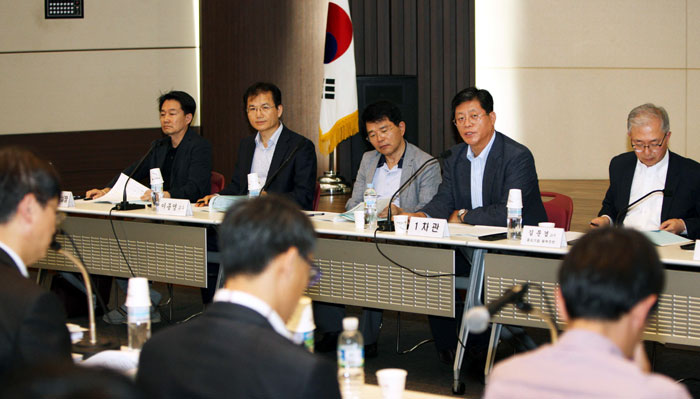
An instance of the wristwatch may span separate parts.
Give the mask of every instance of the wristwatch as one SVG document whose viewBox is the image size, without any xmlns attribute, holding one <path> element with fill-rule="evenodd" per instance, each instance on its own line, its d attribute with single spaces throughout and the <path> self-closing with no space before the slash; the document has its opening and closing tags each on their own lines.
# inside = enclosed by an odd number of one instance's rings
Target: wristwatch
<svg viewBox="0 0 700 399">
<path fill-rule="evenodd" d="M 465 209 L 460 209 L 458 212 L 458 218 L 462 224 L 464 221 L 463 216 L 467 214 L 467 210 Z"/>
</svg>

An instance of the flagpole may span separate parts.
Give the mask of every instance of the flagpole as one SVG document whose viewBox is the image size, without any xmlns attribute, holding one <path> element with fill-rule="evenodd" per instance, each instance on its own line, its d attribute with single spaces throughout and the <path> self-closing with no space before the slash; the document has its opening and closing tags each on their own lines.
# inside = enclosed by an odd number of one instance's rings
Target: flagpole
<svg viewBox="0 0 700 399">
<path fill-rule="evenodd" d="M 346 183 L 344 178 L 337 173 L 337 149 L 334 149 L 329 155 L 329 170 L 323 173 L 325 174 L 318 179 L 321 189 L 321 193 L 325 195 L 341 194 L 350 193 L 350 188 Z"/>
</svg>

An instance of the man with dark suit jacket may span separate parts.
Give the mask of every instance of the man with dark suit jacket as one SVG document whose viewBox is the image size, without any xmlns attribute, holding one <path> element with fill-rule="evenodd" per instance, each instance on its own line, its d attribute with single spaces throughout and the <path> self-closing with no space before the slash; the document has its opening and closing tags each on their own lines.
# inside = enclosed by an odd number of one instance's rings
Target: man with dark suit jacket
<svg viewBox="0 0 700 399">
<path fill-rule="evenodd" d="M 507 214 L 506 205 L 510 188 L 520 189 L 522 193 L 523 210 L 523 225 L 535 225 L 548 219 L 541 199 L 534 159 L 528 148 L 495 130 L 496 114 L 493 110 L 493 98 L 487 90 L 471 87 L 458 92 L 452 101 L 453 122 L 464 142 L 451 147 L 451 156 L 444 161 L 442 181 L 434 198 L 421 209 L 408 215 L 426 217 L 445 218 L 449 221 L 477 225 L 506 226 Z M 429 317 L 440 359 L 447 364 L 453 361 L 456 344 L 457 320 L 443 317 Z M 464 263 L 458 264 L 457 273 L 466 274 Z"/>
<path fill-rule="evenodd" d="M 627 129 L 633 151 L 616 156 L 611 160 L 609 168 L 610 184 L 598 216 L 591 221 L 592 227 L 619 224 L 644 230 L 664 230 L 677 234 L 683 234 L 692 239 L 700 238 L 700 164 L 690 159 L 683 157 L 668 150 L 671 134 L 668 114 L 664 108 L 648 103 L 634 108 L 628 115 Z M 665 190 L 651 195 L 628 210 L 629 205 L 654 190 Z"/>
<path fill-rule="evenodd" d="M 71 345 L 63 307 L 55 295 L 44 290 L 28 279 L 27 265 L 31 265 L 44 257 L 55 233 L 57 216 L 58 199 L 60 192 L 58 175 L 52 167 L 29 152 L 18 148 L 7 147 L 0 150 L 0 232 L 0 378 L 5 377 L 12 368 L 51 363 L 71 363 Z"/>
<path fill-rule="evenodd" d="M 160 120 L 162 132 L 166 136 L 154 141 L 151 146 L 152 150 L 132 178 L 149 186 L 148 179 L 151 168 L 160 168 L 164 182 L 164 197 L 171 198 L 187 199 L 192 202 L 211 192 L 210 180 L 212 167 L 212 154 L 211 145 L 208 140 L 197 134 L 190 126 L 196 110 L 196 103 L 190 95 L 181 91 L 171 91 L 159 97 Z M 103 189 L 91 189 L 86 194 L 86 198 L 98 198 L 106 194 L 117 181 L 118 175 Z M 138 163 L 137 161 L 122 172 L 127 176 L 131 174 Z M 151 193 L 149 189 L 141 199 L 145 200 L 150 199 Z"/>
<path fill-rule="evenodd" d="M 340 398 L 335 367 L 331 362 L 292 343 L 284 322 L 290 317 L 316 269 L 311 266 L 311 256 L 315 240 L 315 232 L 308 218 L 290 201 L 278 195 L 271 194 L 235 204 L 227 213 L 219 230 L 222 263 L 226 280 L 224 288 L 216 292 L 215 299 L 202 316 L 185 324 L 161 330 L 145 344 L 141 353 L 137 382 L 152 398 L 212 398 L 216 397 L 251 398 Z"/>
<path fill-rule="evenodd" d="M 248 193 L 248 173 L 257 173 L 262 186 L 270 193 L 281 193 L 287 195 L 303 209 L 312 210 L 316 181 L 317 162 L 314 144 L 308 139 L 292 131 L 282 124 L 280 120 L 283 113 L 282 97 L 280 89 L 272 83 L 259 82 L 246 89 L 243 99 L 248 120 L 252 128 L 257 131 L 257 135 L 244 137 L 240 143 L 234 172 L 231 181 L 219 194 L 224 195 L 244 195 Z M 197 202 L 200 207 L 206 205 L 212 196 L 208 195 Z"/>
</svg>

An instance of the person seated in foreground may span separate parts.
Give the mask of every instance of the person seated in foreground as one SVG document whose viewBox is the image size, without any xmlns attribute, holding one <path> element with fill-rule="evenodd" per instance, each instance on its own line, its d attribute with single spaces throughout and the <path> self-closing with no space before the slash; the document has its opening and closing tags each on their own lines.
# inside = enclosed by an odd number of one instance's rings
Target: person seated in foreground
<svg viewBox="0 0 700 399">
<path fill-rule="evenodd" d="M 559 287 L 555 292 L 559 314 L 568 322 L 567 330 L 556 344 L 544 346 L 534 351 L 507 359 L 496 365 L 488 380 L 484 398 L 550 398 L 554 397 L 619 398 L 691 398 L 686 388 L 665 376 L 652 373 L 641 338 L 648 316 L 655 308 L 664 286 L 664 270 L 655 248 L 643 234 L 633 230 L 616 228 L 601 228 L 590 232 L 578 241 L 564 259 L 559 271 Z"/>
<path fill-rule="evenodd" d="M 609 166 L 609 175 L 610 185 L 605 195 L 599 215 L 590 222 L 592 227 L 620 224 L 642 230 L 664 230 L 676 234 L 683 234 L 692 239 L 700 238 L 700 164 L 694 160 L 678 155 L 668 149 L 671 138 L 669 118 L 665 108 L 648 103 L 636 107 L 630 111 L 627 121 L 627 133 L 633 151 L 620 154 L 612 159 Z M 643 197 L 653 190 L 665 190 L 651 195 L 628 210 L 628 205 Z"/>
<path fill-rule="evenodd" d="M 221 397 L 244 398 L 340 398 L 335 366 L 328 360 L 307 351 L 291 341 L 285 322 L 292 314 L 312 275 L 317 275 L 317 269 L 312 268 L 311 257 L 315 242 L 315 232 L 309 219 L 290 200 L 271 194 L 235 204 L 226 214 L 219 231 L 222 265 L 226 279 L 224 287 L 215 294 L 214 301 L 201 316 L 187 323 L 159 331 L 143 346 L 136 383 L 152 398 L 204 398 Z"/>
<path fill-rule="evenodd" d="M 72 360 L 70 355 L 71 347 L 70 337 L 66 325 L 65 310 L 56 296 L 38 286 L 28 278 L 27 266 L 32 265 L 45 256 L 56 230 L 60 188 L 58 175 L 51 165 L 39 159 L 29 151 L 14 147 L 0 148 L 0 378 L 5 377 L 11 369 L 45 363 L 71 364 Z"/>
</svg>

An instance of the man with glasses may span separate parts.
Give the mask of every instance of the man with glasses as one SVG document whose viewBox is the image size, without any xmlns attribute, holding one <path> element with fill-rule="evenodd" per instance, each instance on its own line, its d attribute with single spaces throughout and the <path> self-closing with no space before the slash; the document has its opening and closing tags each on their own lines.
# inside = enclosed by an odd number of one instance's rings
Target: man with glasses
<svg viewBox="0 0 700 399">
<path fill-rule="evenodd" d="M 507 214 L 506 205 L 510 189 L 521 189 L 523 225 L 535 225 L 548 219 L 541 199 L 534 159 L 528 148 L 495 130 L 496 114 L 493 110 L 493 98 L 487 90 L 470 87 L 456 94 L 452 101 L 453 122 L 463 142 L 451 147 L 451 155 L 443 162 L 443 179 L 436 194 L 428 204 L 409 216 L 444 218 L 451 222 L 475 225 L 506 226 Z M 445 363 L 452 363 L 457 342 L 457 320 L 450 318 L 430 316 L 429 320 L 440 359 Z M 466 262 L 457 262 L 456 274 L 467 274 Z M 464 257 L 470 259 L 468 252 Z"/>
<path fill-rule="evenodd" d="M 7 147 L 0 150 L 0 332 L 0 377 L 5 377 L 11 369 L 34 365 L 54 363 L 72 364 L 70 353 L 71 347 L 64 308 L 55 295 L 42 289 L 29 279 L 27 268 L 44 257 L 56 231 L 57 213 L 60 191 L 58 175 L 52 167 L 29 152 L 19 148 Z"/>
<path fill-rule="evenodd" d="M 157 332 L 145 345 L 141 353 L 137 382 L 151 398 L 210 398 L 222 396 L 236 398 L 340 398 L 335 367 L 333 363 L 293 343 L 284 323 L 292 314 L 302 294 L 317 271 L 310 266 L 315 240 L 315 232 L 309 219 L 290 201 L 277 195 L 268 195 L 235 204 L 226 214 L 219 231 L 222 264 L 225 276 L 225 287 L 216 292 L 215 299 L 202 316 L 184 324 Z"/>
<path fill-rule="evenodd" d="M 389 199 L 422 165 L 433 157 L 403 139 L 406 127 L 399 108 L 393 103 L 386 101 L 379 101 L 366 107 L 361 116 L 366 128 L 367 139 L 375 149 L 364 154 L 358 170 L 351 197 L 346 204 L 347 211 L 363 202 L 363 195 L 368 183 L 373 183 L 379 198 Z M 392 214 L 397 214 L 404 211 L 413 212 L 428 203 L 436 193 L 441 177 L 439 162 L 435 162 L 424 169 L 396 198 L 393 204 Z M 323 339 L 319 340 L 315 350 L 321 352 L 336 350 L 338 336 L 342 328 L 342 320 L 345 315 L 345 307 L 341 305 L 314 303 L 314 311 L 318 333 L 324 333 Z M 382 310 L 365 309 L 360 320 L 360 327 L 365 343 L 365 358 L 377 357 L 377 340 L 382 319 Z M 383 209 L 378 216 L 385 218 L 389 209 Z"/>
<path fill-rule="evenodd" d="M 599 216 L 590 221 L 592 227 L 620 224 L 643 230 L 664 230 L 677 234 L 683 234 L 693 239 L 700 237 L 700 164 L 692 160 L 669 151 L 668 147 L 671 136 L 668 114 L 664 108 L 648 103 L 634 108 L 628 115 L 627 123 L 628 135 L 633 151 L 621 154 L 612 159 L 609 167 L 610 185 L 602 204 Z M 627 210 L 628 205 L 655 190 L 664 190 L 648 197 Z"/>
<path fill-rule="evenodd" d="M 248 173 L 257 173 L 261 186 L 267 186 L 266 192 L 282 193 L 287 195 L 303 209 L 312 210 L 316 182 L 317 162 L 314 144 L 308 139 L 294 132 L 282 124 L 281 119 L 283 112 L 281 89 L 270 83 L 258 82 L 247 89 L 243 97 L 245 109 L 250 126 L 257 131 L 256 135 L 243 138 L 240 143 L 234 172 L 231 181 L 219 194 L 224 195 L 245 195 L 248 191 Z M 198 206 L 206 206 L 213 195 L 208 195 L 198 201 Z"/>
</svg>

